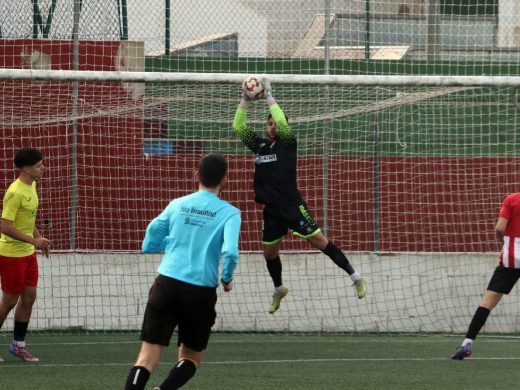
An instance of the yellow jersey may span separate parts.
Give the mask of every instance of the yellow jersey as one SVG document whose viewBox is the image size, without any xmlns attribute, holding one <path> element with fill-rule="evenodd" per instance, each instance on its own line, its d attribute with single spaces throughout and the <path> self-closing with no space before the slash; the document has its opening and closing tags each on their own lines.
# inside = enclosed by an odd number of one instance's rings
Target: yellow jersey
<svg viewBox="0 0 520 390">
<path fill-rule="evenodd" d="M 18 179 L 10 185 L 5 194 L 3 200 L 3 206 L 1 218 L 9 220 L 13 222 L 14 227 L 25 234 L 33 237 L 39 200 L 36 190 L 36 181 L 29 185 Z M 35 250 L 34 245 L 12 238 L 4 234 L 0 234 L 0 255 L 7 257 L 23 257 L 31 255 Z"/>
</svg>

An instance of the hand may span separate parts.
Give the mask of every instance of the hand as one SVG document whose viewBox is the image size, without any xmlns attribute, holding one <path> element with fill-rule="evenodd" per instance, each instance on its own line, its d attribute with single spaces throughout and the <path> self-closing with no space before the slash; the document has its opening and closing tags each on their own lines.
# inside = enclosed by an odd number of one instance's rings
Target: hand
<svg viewBox="0 0 520 390">
<path fill-rule="evenodd" d="M 250 102 L 256 100 L 250 97 L 245 93 L 247 79 L 242 85 L 242 90 L 241 99 L 245 101 L 246 102 Z"/>
<path fill-rule="evenodd" d="M 39 237 L 34 238 L 34 244 L 37 248 L 41 249 L 43 255 L 47 258 L 49 258 L 49 254 L 50 254 L 49 248 L 51 244 L 51 241 L 41 236 Z"/>
<path fill-rule="evenodd" d="M 232 280 L 229 284 L 227 284 L 223 282 L 222 283 L 223 288 L 225 292 L 229 292 L 233 289 L 234 285 Z"/>
<path fill-rule="evenodd" d="M 48 249 L 52 243 L 51 242 L 51 241 L 41 236 L 39 237 L 34 238 L 34 245 L 38 248 L 44 250 L 44 249 Z"/>
<path fill-rule="evenodd" d="M 261 77 L 260 81 L 262 86 L 264 90 L 264 96 L 266 97 L 270 94 L 272 94 L 272 89 L 271 82 L 265 77 Z"/>
</svg>

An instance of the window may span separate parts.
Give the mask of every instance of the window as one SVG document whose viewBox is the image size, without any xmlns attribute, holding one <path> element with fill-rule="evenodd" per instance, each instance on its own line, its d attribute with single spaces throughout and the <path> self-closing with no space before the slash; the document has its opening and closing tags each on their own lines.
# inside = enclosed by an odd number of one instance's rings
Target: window
<svg viewBox="0 0 520 390">
<path fill-rule="evenodd" d="M 440 10 L 441 14 L 446 15 L 478 16 L 498 16 L 498 4 L 499 0 L 440 0 Z"/>
</svg>

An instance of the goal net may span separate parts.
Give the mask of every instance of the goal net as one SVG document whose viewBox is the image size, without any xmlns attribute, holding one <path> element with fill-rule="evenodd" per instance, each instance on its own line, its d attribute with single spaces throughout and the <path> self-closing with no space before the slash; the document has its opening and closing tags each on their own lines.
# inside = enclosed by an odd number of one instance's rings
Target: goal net
<svg viewBox="0 0 520 390">
<path fill-rule="evenodd" d="M 20 26 L 2 24 L 0 79 L 0 177 L 4 191 L 17 176 L 12 161 L 15 150 L 25 145 L 42 149 L 47 169 L 38 186 L 40 201 L 37 229 L 53 242 L 50 260 L 39 256 L 40 280 L 30 328 L 43 330 L 76 328 L 102 330 L 139 329 L 146 300 L 162 256 L 139 253 L 146 226 L 172 199 L 197 190 L 194 172 L 203 153 L 216 152 L 226 155 L 231 168 L 221 197 L 241 209 L 240 262 L 236 272 L 236 289 L 230 294 L 219 293 L 215 330 L 230 331 L 319 332 L 372 331 L 395 332 L 464 332 L 498 261 L 500 246 L 494 235 L 494 226 L 503 196 L 517 191 L 520 178 L 518 144 L 517 66 L 519 59 L 514 24 L 499 25 L 500 37 L 489 38 L 500 9 L 485 2 L 457 10 L 440 1 L 434 14 L 428 13 L 428 2 L 373 1 L 367 28 L 361 2 L 352 1 L 350 14 L 333 3 L 330 9 L 297 10 L 295 2 L 284 2 L 282 13 L 253 2 L 242 2 L 236 14 L 222 19 L 219 25 L 206 25 L 182 5 L 171 19 L 186 29 L 160 31 L 144 28 L 154 21 L 166 22 L 168 13 L 158 2 L 149 14 L 136 6 L 91 9 L 90 34 L 81 36 L 84 20 L 80 18 L 75 40 L 70 38 L 74 25 L 59 23 L 60 15 L 69 23 L 74 9 L 60 10 L 57 4 L 52 19 L 42 10 L 43 27 L 31 39 Z M 269 74 L 275 95 L 298 139 L 298 185 L 313 215 L 329 239 L 341 248 L 369 285 L 366 299 L 358 300 L 346 274 L 305 241 L 288 235 L 282 247 L 283 279 L 291 291 L 274 317 L 267 312 L 273 288 L 261 251 L 261 207 L 253 201 L 254 156 L 240 143 L 231 126 L 240 95 L 240 82 L 248 74 Z M 518 332 L 519 294 L 515 288 L 494 312 L 484 330 L 492 332 Z M 251 105 L 247 120 L 260 135 L 265 131 L 267 105 L 261 100 Z M 18 5 L 10 13 L 33 14 Z M 53 2 L 41 2 L 41 8 L 50 11 Z M 94 30 L 94 22 L 103 20 L 101 31 Z M 290 32 L 279 27 L 281 17 Z M 10 329 L 13 321 L 7 320 L 3 329 Z"/>
</svg>

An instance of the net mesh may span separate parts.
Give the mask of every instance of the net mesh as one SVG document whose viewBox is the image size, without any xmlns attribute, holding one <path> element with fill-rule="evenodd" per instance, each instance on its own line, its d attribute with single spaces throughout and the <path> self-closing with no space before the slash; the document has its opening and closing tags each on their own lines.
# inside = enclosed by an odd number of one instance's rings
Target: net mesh
<svg viewBox="0 0 520 390">
<path fill-rule="evenodd" d="M 519 178 L 517 142 L 518 113 L 513 88 L 462 86 L 323 85 L 275 83 L 273 90 L 299 140 L 298 183 L 312 213 L 330 240 L 343 249 L 356 269 L 366 277 L 369 288 L 366 299 L 357 300 L 349 278 L 325 256 L 302 240 L 288 235 L 282 247 L 283 276 L 290 293 L 275 316 L 266 314 L 273 288 L 261 252 L 261 208 L 253 202 L 252 183 L 255 160 L 237 138 L 230 127 L 240 94 L 239 83 L 154 83 L 0 80 L 1 179 L 4 190 L 17 176 L 11 162 L 16 149 L 24 145 L 43 149 L 47 171 L 39 184 L 40 202 L 38 229 L 53 242 L 51 260 L 40 260 L 41 276 L 31 327 L 37 329 L 138 329 L 159 258 L 138 253 L 147 223 L 174 198 L 196 190 L 195 169 L 203 153 L 223 152 L 230 162 L 229 176 L 221 196 L 241 209 L 243 222 L 240 239 L 241 260 L 236 275 L 236 292 L 219 295 L 217 329 L 248 331 L 425 331 L 464 332 L 496 263 L 500 247 L 492 231 L 503 196 L 516 191 Z M 467 6 L 446 2 L 404 1 L 371 1 L 369 11 L 364 1 L 330 2 L 330 10 L 309 1 L 260 2 L 256 1 L 226 2 L 200 9 L 198 3 L 177 1 L 166 10 L 163 2 L 83 2 L 76 45 L 72 40 L 74 4 L 38 1 L 41 24 L 33 7 L 21 3 L 0 1 L 2 68 L 55 70 L 233 73 L 388 75 L 478 75 L 517 76 L 518 51 L 514 2 L 476 1 Z M 486 331 L 517 332 L 518 294 L 514 290 L 488 320 Z M 263 134 L 267 112 L 265 102 L 256 102 L 249 111 L 248 122 Z"/>
</svg>

